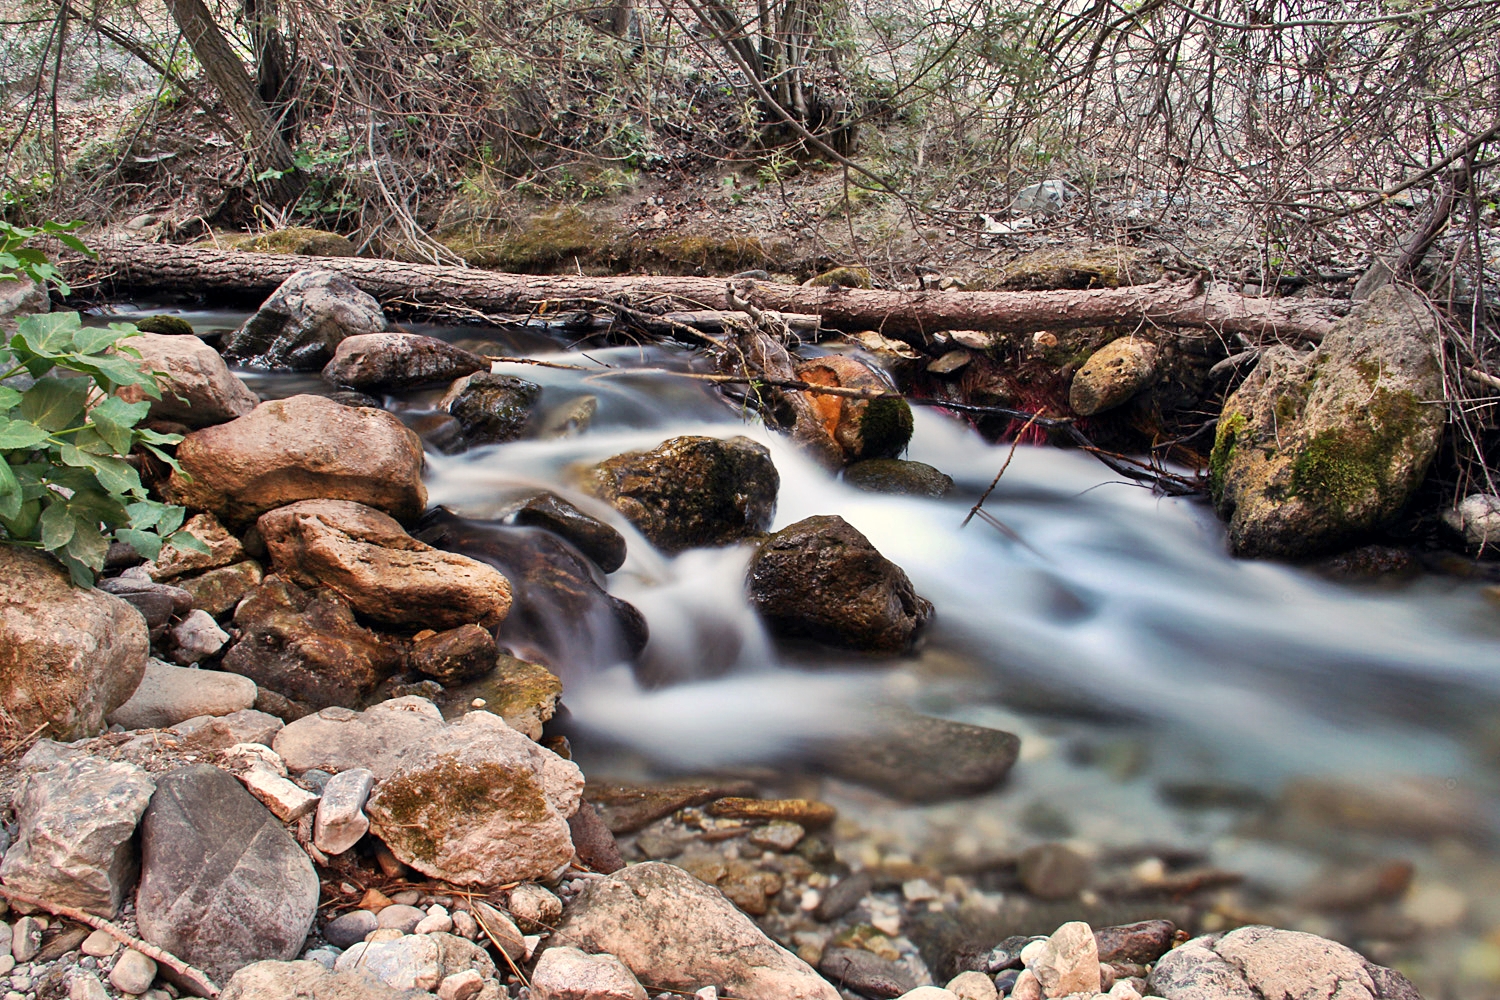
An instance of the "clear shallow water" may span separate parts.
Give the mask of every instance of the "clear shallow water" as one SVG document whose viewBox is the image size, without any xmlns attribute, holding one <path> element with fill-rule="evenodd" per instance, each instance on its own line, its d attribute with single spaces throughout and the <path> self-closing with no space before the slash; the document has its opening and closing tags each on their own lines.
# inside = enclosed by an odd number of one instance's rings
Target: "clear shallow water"
<svg viewBox="0 0 1500 1000">
<path fill-rule="evenodd" d="M 1200 850 L 1213 863 L 1247 873 L 1253 890 L 1286 897 L 1330 864 L 1396 856 L 1417 864 L 1411 908 L 1422 935 L 1377 958 L 1407 961 L 1429 996 L 1500 996 L 1500 869 L 1493 834 L 1500 826 L 1500 612 L 1474 584 L 1432 577 L 1393 589 L 1338 585 L 1295 568 L 1229 559 L 1221 527 L 1206 506 L 1111 481 L 1108 470 L 1080 453 L 1021 447 L 985 508 L 1011 529 L 1009 535 L 963 516 L 1010 454 L 939 411 L 919 408 L 909 457 L 936 466 L 957 481 L 951 500 L 877 496 L 845 487 L 695 381 L 628 369 L 693 367 L 691 355 L 662 348 L 614 348 L 569 354 L 540 333 L 418 328 L 496 354 L 532 356 L 596 369 L 587 372 L 508 364 L 496 368 L 542 384 L 544 412 L 588 395 L 599 401 L 591 428 L 577 437 L 484 447 L 454 457 L 428 453 L 429 499 L 475 519 L 493 516 L 509 486 L 547 486 L 626 533 L 631 555 L 606 586 L 645 613 L 653 636 L 643 658 L 673 684 L 641 686 L 627 666 L 555 662 L 588 773 L 781 767 L 812 739 L 868 732 L 889 702 L 1020 733 L 1023 754 L 1006 788 L 963 802 L 913 808 L 831 781 L 819 791 L 840 807 L 851 852 L 969 862 L 1060 835 L 1090 853 L 1163 843 Z M 629 449 L 648 449 L 677 434 L 748 435 L 769 446 L 782 480 L 774 528 L 817 514 L 838 513 L 866 534 L 936 606 L 936 619 L 916 656 L 873 662 L 778 648 L 763 634 L 742 593 L 749 551 L 741 547 L 662 556 L 612 511 L 571 489 L 573 469 Z M 1378 789 L 1416 775 L 1478 814 L 1478 840 L 1384 838 L 1378 831 L 1300 840 L 1247 829 L 1243 810 L 1174 808 L 1160 794 L 1167 784 L 1247 788 L 1274 799 L 1288 780 L 1310 775 L 1356 780 Z M 246 375 L 267 396 L 324 390 L 314 376 Z M 385 401 L 410 422 L 430 412 L 438 392 Z M 1327 918 L 1296 909 L 1275 915 L 1280 922 L 1332 934 Z M 234 314 L 189 314 L 198 326 L 234 325 Z"/>
</svg>

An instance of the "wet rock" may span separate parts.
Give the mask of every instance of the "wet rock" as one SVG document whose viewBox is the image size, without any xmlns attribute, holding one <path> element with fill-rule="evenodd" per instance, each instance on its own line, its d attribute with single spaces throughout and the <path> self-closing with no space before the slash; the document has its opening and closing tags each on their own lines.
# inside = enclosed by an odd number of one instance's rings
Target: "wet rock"
<svg viewBox="0 0 1500 1000">
<path fill-rule="evenodd" d="M 292 997 L 306 997 L 315 1000 L 430 1000 L 431 994 L 395 989 L 380 982 L 361 969 L 334 973 L 315 961 L 261 961 L 246 966 L 234 974 L 220 995 L 221 1000 L 285 1000 Z"/>
<path fill-rule="evenodd" d="M 337 855 L 353 847 L 369 829 L 369 820 L 362 811 L 375 781 L 375 774 L 367 768 L 355 768 L 338 773 L 329 779 L 322 790 L 314 826 L 313 843 L 318 849 L 328 855 Z"/>
<path fill-rule="evenodd" d="M 873 877 L 868 872 L 857 872 L 843 878 L 824 893 L 814 914 L 820 922 L 831 923 L 855 908 L 860 901 L 874 890 L 875 885 Z"/>
<path fill-rule="evenodd" d="M 207 750 L 227 749 L 238 744 L 251 743 L 270 746 L 276 734 L 284 725 L 281 719 L 266 713 L 252 709 L 245 709 L 220 717 L 204 715 L 191 718 L 175 725 L 172 730 L 179 735 L 179 744 L 185 748 Z"/>
<path fill-rule="evenodd" d="M 780 479 L 765 447 L 743 436 L 727 439 L 687 436 L 670 439 L 651 451 L 619 454 L 585 471 L 581 486 L 585 492 L 607 502 L 627 518 L 651 543 L 671 555 L 692 547 L 730 544 L 764 531 L 770 524 Z"/>
<path fill-rule="evenodd" d="M 5 581 L 0 606 L 0 706 L 12 716 L 23 734 L 45 724 L 54 738 L 71 739 L 94 735 L 103 730 L 105 717 L 128 699 L 145 672 L 149 648 L 148 628 L 139 611 L 126 601 L 107 593 L 73 587 L 66 570 L 42 552 L 0 544 L 0 579 Z"/>
<path fill-rule="evenodd" d="M 1419 1000 L 1417 992 L 1401 974 L 1375 965 L 1347 947 L 1315 935 L 1252 925 L 1226 934 L 1198 937 L 1163 955 L 1148 979 L 1149 992 L 1169 1000 L 1260 1000 L 1264 997 L 1296 997 L 1305 1000 Z"/>
<path fill-rule="evenodd" d="M 1471 790 L 1435 779 L 1405 778 L 1366 784 L 1333 779 L 1301 778 L 1288 782 L 1278 802 L 1278 810 L 1285 820 L 1319 829 L 1363 831 L 1430 841 L 1441 837 L 1480 837 L 1486 835 L 1488 824 L 1478 808 L 1478 799 Z"/>
<path fill-rule="evenodd" d="M 377 301 L 343 277 L 332 272 L 311 268 L 296 272 L 281 285 L 241 327 L 224 339 L 223 355 L 232 362 L 263 368 L 287 368 L 304 371 L 321 369 L 331 359 L 339 343 L 348 337 L 385 331 L 388 323 Z"/>
<path fill-rule="evenodd" d="M 1442 437 L 1444 409 L 1427 402 L 1442 398 L 1443 384 L 1436 348 L 1438 330 L 1426 301 L 1417 293 L 1390 285 L 1378 291 L 1335 327 L 1317 350 L 1301 356 L 1285 347 L 1267 350 L 1249 377 L 1224 404 L 1210 461 L 1213 498 L 1237 554 L 1258 557 L 1295 557 L 1329 550 L 1348 543 L 1394 518 L 1420 483 Z"/>
<path fill-rule="evenodd" d="M 598 406 L 598 397 L 590 395 L 577 397 L 549 408 L 542 418 L 538 432 L 538 437 L 543 440 L 553 440 L 577 436 L 588 430 L 597 412 Z"/>
<path fill-rule="evenodd" d="M 332 385 L 364 391 L 399 392 L 477 372 L 487 372 L 491 364 L 483 358 L 436 338 L 396 332 L 351 335 L 339 343 L 333 357 L 322 370 L 322 379 Z"/>
<path fill-rule="evenodd" d="M 363 940 L 379 926 L 376 914 L 368 910 L 360 909 L 345 913 L 328 922 L 323 928 L 323 936 L 331 944 L 341 949 L 345 949 Z"/>
<path fill-rule="evenodd" d="M 1127 336 L 1114 340 L 1095 351 L 1074 375 L 1069 390 L 1069 405 L 1079 416 L 1088 416 L 1112 409 L 1128 401 L 1155 381 L 1158 374 L 1158 347 L 1151 341 L 1141 337 Z"/>
<path fill-rule="evenodd" d="M 465 440 L 472 444 L 491 444 L 516 440 L 523 435 L 542 390 L 540 385 L 514 376 L 484 372 L 458 379 L 437 405 L 460 423 Z"/>
<path fill-rule="evenodd" d="M 218 653 L 230 639 L 229 635 L 220 628 L 212 616 L 201 610 L 193 610 L 168 631 L 172 646 L 172 658 L 177 664 L 185 666 L 195 664 Z"/>
<path fill-rule="evenodd" d="M 233 619 L 242 636 L 222 659 L 223 668 L 250 678 L 272 692 L 317 707 L 360 703 L 386 678 L 405 669 L 407 656 L 402 645 L 358 625 L 351 607 L 339 595 L 327 590 L 305 590 L 273 574 L 237 606 Z"/>
<path fill-rule="evenodd" d="M 612 832 L 618 834 L 634 832 L 659 819 L 686 807 L 698 805 L 721 798 L 750 795 L 755 791 L 752 783 L 740 781 L 718 783 L 657 785 L 651 784 L 636 784 L 598 780 L 588 783 L 587 799 L 598 808 L 602 818 Z"/>
<path fill-rule="evenodd" d="M 165 489 L 172 502 L 214 512 L 229 523 L 242 524 L 272 509 L 306 499 L 329 499 L 359 502 L 402 518 L 415 518 L 426 507 L 426 491 L 421 481 L 422 453 L 420 440 L 393 416 L 380 410 L 347 408 L 320 396 L 300 395 L 261 404 L 247 416 L 188 434 L 176 452 L 183 474 L 173 473 Z"/>
<path fill-rule="evenodd" d="M 818 969 L 828 979 L 860 994 L 874 998 L 895 998 L 915 988 L 915 983 L 901 966 L 863 949 L 847 948 L 830 948 L 825 950 L 818 964 Z"/>
<path fill-rule="evenodd" d="M 1443 512 L 1443 522 L 1462 538 L 1466 546 L 1471 550 L 1493 554 L 1494 549 L 1500 545 L 1500 497 L 1492 494 L 1473 494 L 1464 498 L 1456 508 Z"/>
<path fill-rule="evenodd" d="M 1032 895 L 1044 900 L 1061 900 L 1075 897 L 1087 886 L 1091 867 L 1087 858 L 1064 844 L 1049 843 L 1031 846 L 1022 852 L 1018 862 L 1018 874 L 1023 885 Z"/>
<path fill-rule="evenodd" d="M 194 765 L 163 774 L 142 822 L 142 871 L 136 910 L 141 936 L 223 981 L 240 967 L 264 958 L 288 959 L 300 952 L 316 912 L 320 883 L 308 857 L 276 819 L 229 775 L 209 765 Z"/>
<path fill-rule="evenodd" d="M 1096 929 L 1094 933 L 1100 962 L 1110 964 L 1125 963 L 1148 965 L 1154 962 L 1171 948 L 1177 926 L 1170 920 L 1147 920 L 1129 924 Z"/>
<path fill-rule="evenodd" d="M 414 639 L 410 663 L 412 668 L 435 679 L 449 687 L 484 676 L 495 670 L 499 653 L 494 638 L 486 629 L 474 624 L 467 624 L 457 628 Z"/>
<path fill-rule="evenodd" d="M 933 613 L 931 603 L 917 595 L 905 573 L 878 552 L 863 534 L 836 515 L 810 517 L 778 531 L 763 543 L 753 558 L 748 572 L 750 600 L 773 632 L 791 636 L 806 636 L 864 652 L 898 653 L 909 649 Z"/>
<path fill-rule="evenodd" d="M 257 687 L 254 681 L 237 673 L 177 666 L 151 659 L 136 690 L 129 700 L 109 715 L 109 722 L 127 729 L 147 729 L 166 728 L 199 716 L 222 716 L 253 707 L 256 700 Z"/>
<path fill-rule="evenodd" d="M 476 699 L 484 701 L 484 710 L 500 716 L 508 725 L 534 740 L 541 739 L 543 726 L 555 713 L 563 688 L 561 680 L 546 667 L 502 653 L 493 658 L 494 668 L 488 676 L 449 690 L 441 701 L 447 715 L 460 715 L 469 708 Z"/>
<path fill-rule="evenodd" d="M 851 465 L 844 471 L 844 482 L 864 491 L 897 495 L 924 496 L 938 498 L 948 495 L 954 487 L 953 479 L 932 466 L 918 462 L 889 458 L 863 460 Z"/>
<path fill-rule="evenodd" d="M 562 915 L 562 902 L 557 896 L 542 886 L 534 883 L 523 883 L 510 891 L 506 905 L 521 930 L 527 933 L 548 933 Z"/>
<path fill-rule="evenodd" d="M 656 988 L 693 991 L 707 980 L 723 988 L 728 995 L 754 1000 L 839 1000 L 837 991 L 804 962 L 776 944 L 717 891 L 670 864 L 648 862 L 624 869 L 606 879 L 592 880 L 567 909 L 557 936 L 588 952 L 612 954 L 621 959 L 636 977 Z"/>
<path fill-rule="evenodd" d="M 516 524 L 546 529 L 569 542 L 606 573 L 612 573 L 623 565 L 627 552 L 626 542 L 623 536 L 611 526 L 587 514 L 555 494 L 544 492 L 528 497 L 507 516 Z"/>
<path fill-rule="evenodd" d="M 569 828 L 579 863 L 593 871 L 605 874 L 612 874 L 626 866 L 613 834 L 590 802 L 585 799 L 569 821 Z"/>
<path fill-rule="evenodd" d="M 1096 994 L 1101 990 L 1100 965 L 1095 938 L 1088 924 L 1074 920 L 1059 927 L 1034 953 L 1025 955 L 1027 970 L 1036 976 L 1046 998 L 1064 997 L 1079 993 Z"/>
<path fill-rule="evenodd" d="M 161 397 L 150 401 L 149 417 L 180 422 L 194 428 L 226 422 L 249 413 L 261 400 L 231 372 L 220 354 L 196 336 L 143 333 L 124 341 L 126 346 L 140 352 L 142 370 L 156 373 Z M 118 390 L 117 394 L 128 403 L 149 399 L 139 387 L 131 386 Z"/>
<path fill-rule="evenodd" d="M 239 602 L 255 590 L 262 583 L 264 576 L 261 565 L 253 560 L 245 560 L 234 564 L 209 571 L 197 576 L 178 578 L 177 585 L 190 596 L 191 606 L 204 611 L 211 615 L 218 616 L 233 610 Z"/>
<path fill-rule="evenodd" d="M 394 519 L 373 508 L 343 500 L 306 500 L 263 514 L 257 524 L 279 575 L 306 586 L 326 586 L 343 596 L 359 612 L 384 623 L 454 628 L 471 622 L 490 627 L 503 620 L 511 605 L 509 582 L 491 567 L 462 555 L 440 551 L 409 536 Z"/>
<path fill-rule="evenodd" d="M 403 862 L 430 875 L 461 884 L 491 884 L 556 877 L 574 857 L 567 818 L 577 810 L 584 782 L 578 768 L 511 729 L 498 716 L 473 711 L 458 722 L 399 752 L 389 777 L 383 777 L 365 808 L 373 830 Z"/>
<path fill-rule="evenodd" d="M 547 949 L 538 962 L 532 977 L 532 995 L 535 1000 L 647 1000 L 647 993 L 624 963 L 610 954 L 591 955 L 572 947 L 562 946 Z"/>
<path fill-rule="evenodd" d="M 1319 560 L 1308 567 L 1328 579 L 1352 582 L 1375 581 L 1398 583 L 1414 579 L 1423 572 L 1422 562 L 1415 553 L 1408 549 L 1379 545 L 1365 545 Z"/>
<path fill-rule="evenodd" d="M 720 798 L 709 804 L 708 811 L 712 816 L 765 822 L 778 820 L 796 823 L 804 827 L 818 828 L 829 825 L 836 817 L 836 810 L 827 803 L 803 799 L 759 799 L 733 796 Z"/>
<path fill-rule="evenodd" d="M 876 371 L 853 357 L 842 355 L 830 355 L 796 363 L 795 370 L 798 378 L 811 384 L 892 393 L 889 398 L 863 399 L 827 394 L 807 394 L 807 399 L 824 429 L 838 445 L 846 464 L 869 459 L 894 458 L 906 448 L 912 434 L 913 420 L 910 407 Z"/>
<path fill-rule="evenodd" d="M 183 527 L 207 548 L 207 552 L 179 548 L 171 544 L 164 545 L 156 560 L 145 563 L 145 570 L 152 579 L 158 582 L 172 580 L 185 574 L 227 566 L 245 558 L 245 553 L 240 540 L 228 532 L 212 514 L 200 514 L 189 518 Z"/>
<path fill-rule="evenodd" d="M 977 794 L 994 788 L 1006 777 L 1018 756 L 1020 740 L 1011 733 L 911 713 L 889 720 L 884 728 L 861 737 L 825 744 L 816 757 L 823 767 L 838 776 L 871 787 L 906 801 L 933 801 Z"/>
<path fill-rule="evenodd" d="M 442 715 L 430 701 L 417 697 L 404 697 L 376 704 L 361 712 L 339 707 L 329 707 L 289 724 L 277 734 L 272 746 L 293 775 L 317 768 L 334 774 L 357 768 L 368 768 L 379 782 L 395 771 L 397 755 L 406 747 L 421 742 L 443 730 Z"/>
<path fill-rule="evenodd" d="M 116 577 L 99 580 L 97 586 L 99 590 L 119 597 L 136 608 L 145 619 L 148 627 L 154 630 L 167 624 L 174 616 L 185 613 L 193 607 L 192 596 L 186 589 L 134 577 Z"/>
<path fill-rule="evenodd" d="M 71 906 L 112 919 L 135 879 L 137 863 L 132 836 L 156 786 L 145 770 L 127 762 L 81 757 L 26 775 L 13 801 L 19 830 L 0 867 L 0 877 L 8 887 L 65 906 Z"/>
</svg>

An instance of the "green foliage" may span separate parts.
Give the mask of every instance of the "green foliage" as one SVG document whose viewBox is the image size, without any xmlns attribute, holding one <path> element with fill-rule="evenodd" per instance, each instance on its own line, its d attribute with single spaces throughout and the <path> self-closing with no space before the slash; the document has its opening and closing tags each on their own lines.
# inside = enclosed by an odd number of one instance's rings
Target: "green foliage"
<svg viewBox="0 0 1500 1000">
<path fill-rule="evenodd" d="M 128 456 L 138 446 L 175 469 L 177 461 L 160 447 L 179 442 L 182 437 L 138 427 L 150 409 L 149 401 L 127 402 L 114 391 L 133 386 L 151 398 L 161 398 L 154 375 L 141 371 L 138 353 L 118 342 L 139 333 L 133 325 L 116 323 L 104 329 L 83 327 L 76 312 L 30 315 L 21 319 L 16 333 L 0 351 L 0 542 L 46 549 L 67 567 L 75 584 L 90 587 L 112 539 L 127 542 L 146 558 L 155 558 L 165 542 L 182 549 L 203 550 L 202 543 L 181 528 L 185 509 L 151 500 Z"/>
<path fill-rule="evenodd" d="M 82 241 L 70 233 L 84 224 L 80 221 L 61 223 L 46 221 L 35 227 L 23 227 L 0 221 L 0 280 L 22 280 L 21 275 L 42 284 L 53 283 L 65 297 L 72 291 L 43 251 L 27 245 L 33 238 L 43 235 L 52 236 L 69 248 L 91 257 L 95 256 Z"/>
</svg>

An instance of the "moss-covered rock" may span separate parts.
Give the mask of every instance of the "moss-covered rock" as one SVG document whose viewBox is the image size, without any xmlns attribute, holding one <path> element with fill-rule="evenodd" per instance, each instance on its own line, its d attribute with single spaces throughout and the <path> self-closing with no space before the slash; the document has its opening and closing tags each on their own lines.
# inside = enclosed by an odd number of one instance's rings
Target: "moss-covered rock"
<svg viewBox="0 0 1500 1000">
<path fill-rule="evenodd" d="M 867 268 L 841 266 L 830 269 L 810 279 L 803 284 L 808 287 L 837 287 L 867 289 L 873 288 L 871 272 Z"/>
<path fill-rule="evenodd" d="M 339 234 L 307 227 L 290 227 L 265 233 L 221 236 L 221 241 L 235 249 L 253 252 L 335 257 L 354 257 L 357 249 L 349 239 Z"/>
<path fill-rule="evenodd" d="M 1225 402 L 1210 462 L 1213 499 L 1220 515 L 1228 522 L 1231 544 L 1238 555 L 1294 557 L 1320 553 L 1351 543 L 1397 516 L 1420 483 L 1440 443 L 1444 421 L 1441 372 L 1437 352 L 1438 328 L 1428 304 L 1414 292 L 1390 287 L 1376 293 L 1353 314 L 1339 323 L 1315 352 L 1300 355 L 1285 347 L 1268 350 L 1242 386 Z"/>
<path fill-rule="evenodd" d="M 1025 254 L 998 269 L 976 277 L 970 286 L 982 289 L 1003 289 L 1026 290 L 1109 288 L 1152 282 L 1160 278 L 1164 271 L 1148 251 L 1139 248 L 1106 247 L 1085 249 L 1067 248 L 1040 250 Z"/>
<path fill-rule="evenodd" d="M 158 314 L 133 321 L 136 328 L 142 332 L 174 336 L 195 336 L 195 331 L 191 324 L 180 317 L 162 314 Z"/>
<path fill-rule="evenodd" d="M 448 717 L 460 716 L 470 710 L 476 699 L 483 700 L 485 710 L 500 716 L 513 728 L 534 740 L 541 738 L 543 725 L 553 717 L 563 690 L 562 681 L 544 666 L 501 653 L 493 670 L 483 677 L 445 692 L 439 701 Z"/>
<path fill-rule="evenodd" d="M 582 490 L 606 502 L 622 513 L 651 543 L 672 555 L 690 547 L 725 545 L 760 534 L 771 524 L 780 477 L 765 447 L 743 436 L 724 440 L 698 435 L 672 438 L 651 451 L 619 454 L 583 472 Z"/>
<path fill-rule="evenodd" d="M 830 394 L 809 393 L 808 398 L 823 427 L 838 445 L 846 464 L 874 458 L 894 458 L 906 448 L 913 430 L 913 419 L 910 407 L 904 398 L 894 395 L 884 398 L 866 399 Z M 866 364 L 846 355 L 829 355 L 797 363 L 797 377 L 814 385 L 890 393 L 891 387 L 880 375 Z"/>
<path fill-rule="evenodd" d="M 919 462 L 895 459 L 881 458 L 854 463 L 845 470 L 844 482 L 864 491 L 900 495 L 923 496 L 939 498 L 947 495 L 955 487 L 952 478 L 932 466 Z"/>
<path fill-rule="evenodd" d="M 573 205 L 536 214 L 525 221 L 496 232 L 486 227 L 472 226 L 442 234 L 438 240 L 476 267 L 492 268 L 515 273 L 546 273 L 558 267 L 605 261 L 613 256 L 611 246 L 616 234 L 613 224 L 594 217 Z"/>
</svg>

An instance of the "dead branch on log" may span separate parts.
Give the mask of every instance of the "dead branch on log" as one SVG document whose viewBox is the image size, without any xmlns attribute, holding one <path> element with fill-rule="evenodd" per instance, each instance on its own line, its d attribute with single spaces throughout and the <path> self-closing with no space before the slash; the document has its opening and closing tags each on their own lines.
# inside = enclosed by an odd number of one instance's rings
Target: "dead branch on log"
<svg viewBox="0 0 1500 1000">
<path fill-rule="evenodd" d="M 383 302 L 404 303 L 421 315 L 528 314 L 541 304 L 596 302 L 634 310 L 659 321 L 663 313 L 701 310 L 736 311 L 724 281 L 710 278 L 645 276 L 515 275 L 444 266 L 359 258 L 313 258 L 156 244 L 117 239 L 99 241 L 97 262 L 74 260 L 65 265 L 69 280 L 81 287 L 92 277 L 123 290 L 195 294 L 209 292 L 267 295 L 296 271 L 313 266 L 339 273 Z M 736 294 L 764 311 L 820 317 L 822 326 L 845 331 L 872 330 L 919 344 L 934 332 L 959 329 L 1021 335 L 1094 326 L 1134 329 L 1142 324 L 1205 329 L 1264 342 L 1319 341 L 1349 305 L 1335 300 L 1256 298 L 1192 280 L 1108 289 L 1024 292 L 898 291 L 811 287 L 747 281 Z"/>
<path fill-rule="evenodd" d="M 39 908 L 57 916 L 72 920 L 103 931 L 129 948 L 142 954 L 173 972 L 185 986 L 199 996 L 212 998 L 219 996 L 220 990 L 208 976 L 165 950 L 133 936 L 109 920 L 76 908 L 57 904 L 5 886 L 0 886 L 0 893 L 10 901 Z"/>
</svg>

